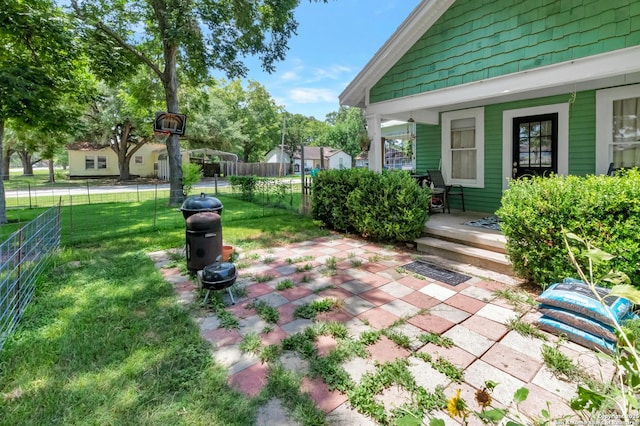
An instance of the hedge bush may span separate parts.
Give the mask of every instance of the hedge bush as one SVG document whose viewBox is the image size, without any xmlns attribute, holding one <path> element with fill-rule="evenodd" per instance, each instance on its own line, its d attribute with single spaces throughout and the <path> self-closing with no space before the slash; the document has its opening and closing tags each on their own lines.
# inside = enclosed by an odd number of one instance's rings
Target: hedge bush
<svg viewBox="0 0 640 426">
<path fill-rule="evenodd" d="M 243 199 L 248 200 L 252 200 L 255 192 L 258 180 L 258 176 L 229 176 L 228 180 L 230 184 L 234 190 L 240 189 Z"/>
<path fill-rule="evenodd" d="M 613 177 L 605 176 L 557 176 L 515 180 L 510 183 L 510 187 L 504 194 L 500 209 L 495 213 L 501 218 L 501 229 L 507 239 L 506 249 L 515 273 L 543 287 L 559 281 L 563 278 L 576 275 L 574 268 L 570 264 L 562 233 L 563 228 L 591 241 L 592 245 L 618 257 L 595 268 L 594 277 L 600 276 L 612 269 L 626 272 L 634 283 L 640 283 L 640 274 L 638 270 L 640 259 L 640 241 L 637 236 L 640 225 L 640 171 L 628 170 Z M 578 254 L 579 248 L 572 248 Z"/>
<path fill-rule="evenodd" d="M 319 173 L 314 180 L 312 194 L 312 216 L 331 228 L 342 231 L 354 231 L 371 240 L 404 242 L 413 240 L 421 234 L 428 216 L 428 208 L 429 190 L 422 189 L 408 173 L 397 171 L 385 171 L 381 174 L 364 169 L 347 169 L 343 170 L 330 170 Z"/>
</svg>

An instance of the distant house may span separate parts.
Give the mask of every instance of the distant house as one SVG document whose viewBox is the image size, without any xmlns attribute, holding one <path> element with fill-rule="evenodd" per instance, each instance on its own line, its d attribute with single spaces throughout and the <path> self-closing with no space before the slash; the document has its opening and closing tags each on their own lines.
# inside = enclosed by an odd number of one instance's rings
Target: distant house
<svg viewBox="0 0 640 426">
<path fill-rule="evenodd" d="M 314 168 L 335 169 L 342 169 L 351 168 L 352 161 L 352 157 L 348 154 L 341 150 L 328 147 L 322 147 L 304 146 L 304 162 L 305 170 L 310 170 Z M 300 152 L 296 152 L 293 159 L 294 169 L 294 173 L 300 173 L 302 161 Z"/>
<path fill-rule="evenodd" d="M 440 167 L 447 184 L 463 184 L 467 209 L 491 213 L 500 206 L 503 191 L 508 188 L 511 179 L 529 175 L 573 175 L 606 174 L 611 164 L 614 168 L 640 166 L 640 2 L 633 0 L 606 1 L 578 0 L 515 1 L 506 0 L 422 0 L 339 96 L 341 105 L 364 108 L 370 141 L 369 168 L 379 172 L 385 167 L 385 122 L 400 120 L 413 127 L 415 170 L 421 173 Z"/>
<path fill-rule="evenodd" d="M 70 179 L 87 178 L 117 178 L 120 174 L 117 155 L 108 144 L 102 144 L 87 142 L 75 142 L 67 145 L 69 164 L 68 171 Z M 168 180 L 169 172 L 166 145 L 157 143 L 149 143 L 142 146 L 131 159 L 130 170 L 131 177 L 154 177 Z M 182 164 L 189 162 L 189 156 L 187 152 L 182 152 Z"/>
<path fill-rule="evenodd" d="M 369 162 L 368 157 L 368 153 L 364 152 L 363 152 L 356 156 L 355 159 L 355 167 L 358 168 L 368 168 L 368 164 Z"/>
<path fill-rule="evenodd" d="M 282 163 L 286 168 L 291 162 L 290 156 L 279 148 L 274 148 L 266 154 L 265 158 L 265 162 L 270 163 Z"/>
</svg>

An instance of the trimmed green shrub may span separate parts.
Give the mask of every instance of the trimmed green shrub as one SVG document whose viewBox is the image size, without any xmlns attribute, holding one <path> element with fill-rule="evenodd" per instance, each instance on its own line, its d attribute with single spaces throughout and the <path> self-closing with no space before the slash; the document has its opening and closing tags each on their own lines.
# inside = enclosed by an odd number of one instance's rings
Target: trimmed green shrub
<svg viewBox="0 0 640 426">
<path fill-rule="evenodd" d="M 239 188 L 241 192 L 243 199 L 248 200 L 252 200 L 256 189 L 258 177 L 254 176 L 229 176 L 228 180 L 230 184 L 235 190 Z"/>
<path fill-rule="evenodd" d="M 312 216 L 321 221 L 330 228 L 340 231 L 352 231 L 354 228 L 350 219 L 347 204 L 347 198 L 352 191 L 359 185 L 359 181 L 366 175 L 371 172 L 365 169 L 354 169 L 332 170 L 327 170 L 317 174 L 313 179 L 312 196 Z"/>
<path fill-rule="evenodd" d="M 428 216 L 428 205 L 429 191 L 420 187 L 411 176 L 404 172 L 394 171 L 384 171 L 380 174 L 364 169 L 324 170 L 314 179 L 312 211 L 313 217 L 322 221 L 331 228 L 343 231 L 354 231 L 367 238 L 380 241 L 411 241 L 420 235 Z"/>
<path fill-rule="evenodd" d="M 202 168 L 200 165 L 192 163 L 187 163 L 182 166 L 183 176 L 182 180 L 183 186 L 183 193 L 186 197 L 190 193 L 194 184 L 200 181 L 203 175 Z"/>
<path fill-rule="evenodd" d="M 617 257 L 608 264 L 594 266 L 594 277 L 604 275 L 611 269 L 625 272 L 633 282 L 639 282 L 640 242 L 637 235 L 640 228 L 640 171 L 629 170 L 613 177 L 605 176 L 557 176 L 515 180 L 510 182 L 510 187 L 503 195 L 501 208 L 495 213 L 501 218 L 501 229 L 507 239 L 506 249 L 515 273 L 543 287 L 559 281 L 563 278 L 575 275 L 575 269 L 570 263 L 562 234 L 563 228 L 591 241 L 593 245 Z M 599 285 L 607 285 L 603 281 Z"/>
</svg>

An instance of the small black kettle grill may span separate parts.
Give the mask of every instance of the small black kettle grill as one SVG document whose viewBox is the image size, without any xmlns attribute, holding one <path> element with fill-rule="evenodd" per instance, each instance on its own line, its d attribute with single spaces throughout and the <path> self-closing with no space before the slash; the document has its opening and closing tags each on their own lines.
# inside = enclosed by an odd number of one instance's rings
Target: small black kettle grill
<svg viewBox="0 0 640 426">
<path fill-rule="evenodd" d="M 197 271 L 197 275 L 202 289 L 206 289 L 207 291 L 203 304 L 206 304 L 211 290 L 220 290 L 227 289 L 228 293 L 233 304 L 235 305 L 235 301 L 230 288 L 235 282 L 238 276 L 236 268 L 234 264 L 229 262 L 221 262 L 221 256 L 219 255 L 216 259 L 216 263 L 205 266 L 202 270 Z"/>
</svg>

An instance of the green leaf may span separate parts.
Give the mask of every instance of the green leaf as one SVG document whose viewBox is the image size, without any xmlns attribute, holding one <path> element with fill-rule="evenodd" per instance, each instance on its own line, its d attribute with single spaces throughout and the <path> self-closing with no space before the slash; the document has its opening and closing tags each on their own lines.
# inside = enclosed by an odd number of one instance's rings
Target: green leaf
<svg viewBox="0 0 640 426">
<path fill-rule="evenodd" d="M 421 423 L 421 419 L 420 419 L 415 416 L 411 414 L 405 414 L 404 416 L 398 419 L 396 424 L 399 426 L 419 426 Z M 442 425 L 444 425 L 444 422 L 442 422 Z"/>
<path fill-rule="evenodd" d="M 566 232 L 566 237 L 571 240 L 576 241 L 583 243 L 585 242 L 584 239 L 581 238 L 575 234 L 570 232 Z"/>
<path fill-rule="evenodd" d="M 445 424 L 444 420 L 440 419 L 432 418 L 431 420 L 430 418 L 429 426 L 445 426 Z"/>
<path fill-rule="evenodd" d="M 630 279 L 626 273 L 622 272 L 616 271 L 612 271 L 607 274 L 601 277 L 599 280 L 609 282 L 615 285 L 625 284 L 629 284 L 631 283 Z"/>
<path fill-rule="evenodd" d="M 522 402 L 527 399 L 529 392 L 528 388 L 522 387 L 517 390 L 514 394 L 514 401 L 516 405 L 521 403 Z"/>
<path fill-rule="evenodd" d="M 498 384 L 499 383 L 497 383 L 493 381 L 489 380 L 485 382 L 485 386 L 488 390 L 493 391 Z"/>
<path fill-rule="evenodd" d="M 492 409 L 476 413 L 476 414 L 481 420 L 485 420 L 496 423 L 500 422 L 506 414 L 506 410 L 504 409 L 492 408 Z"/>
<path fill-rule="evenodd" d="M 571 401 L 570 405 L 573 410 L 586 410 L 592 412 L 598 411 L 601 407 L 606 398 L 605 396 L 601 394 L 590 389 L 585 388 L 581 386 L 578 386 L 578 396 Z"/>
<path fill-rule="evenodd" d="M 512 421 L 508 421 L 506 424 L 506 426 L 525 426 L 520 423 L 519 423 Z"/>
<path fill-rule="evenodd" d="M 596 264 L 602 263 L 604 261 L 608 261 L 613 259 L 616 257 L 598 248 L 590 248 L 585 254 L 585 256 L 592 260 Z"/>
<path fill-rule="evenodd" d="M 625 285 L 617 285 L 612 288 L 609 295 L 615 296 L 622 297 L 626 299 L 635 304 L 640 304 L 640 290 L 636 288 L 631 285 Z"/>
</svg>

